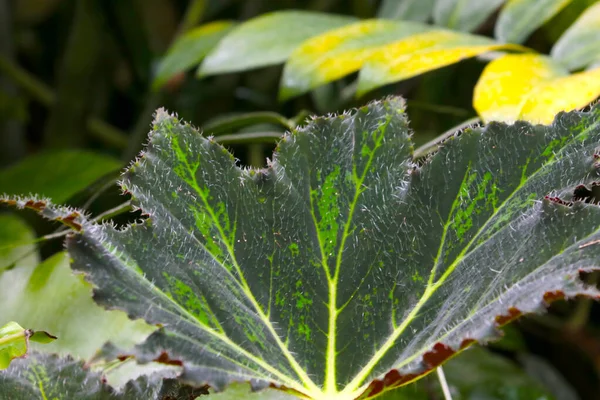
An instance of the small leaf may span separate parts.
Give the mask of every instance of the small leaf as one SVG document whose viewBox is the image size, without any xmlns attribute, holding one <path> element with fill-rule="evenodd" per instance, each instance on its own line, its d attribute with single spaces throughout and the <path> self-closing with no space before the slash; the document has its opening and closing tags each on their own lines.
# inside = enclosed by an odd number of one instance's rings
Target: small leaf
<svg viewBox="0 0 600 400">
<path fill-rule="evenodd" d="M 58 202 L 64 202 L 105 175 L 120 168 L 122 164 L 114 158 L 92 152 L 79 150 L 63 150 L 57 151 L 40 153 L 26 158 L 21 162 L 3 171 L 0 175 L 0 194 L 4 193 L 12 195 L 16 195 L 36 193 L 41 196 L 47 196 Z"/>
<path fill-rule="evenodd" d="M 367 20 L 336 29 L 315 37 L 306 41 L 292 53 L 284 69 L 281 85 L 280 98 L 285 99 L 304 93 L 314 88 L 344 76 L 361 68 L 364 62 L 380 54 L 387 44 L 394 43 L 401 39 L 413 34 L 423 32 L 429 29 L 427 25 L 411 22 L 399 22 L 383 20 Z"/>
<path fill-rule="evenodd" d="M 35 332 L 32 330 L 22 328 L 18 323 L 11 321 L 0 328 L 0 370 L 8 368 L 12 360 L 18 358 L 26 356 L 28 351 L 29 343 L 29 339 L 40 343 L 49 343 L 57 338 L 43 331 Z"/>
<path fill-rule="evenodd" d="M 594 101 L 600 94 L 600 67 L 595 69 L 578 73 L 563 77 L 556 78 L 550 81 L 539 84 L 530 92 L 520 112 L 519 119 L 525 120 L 538 123 L 550 123 L 555 115 L 561 111 L 569 111 L 582 108 Z"/>
<path fill-rule="evenodd" d="M 360 72 L 357 93 L 358 97 L 373 89 L 389 83 L 402 80 L 455 63 L 461 60 L 494 50 L 504 48 L 523 49 L 518 46 L 500 44 L 484 37 L 444 30 L 437 30 L 414 35 L 380 49 L 376 53 L 371 55 Z"/>
<path fill-rule="evenodd" d="M 154 400 L 177 399 L 192 399 L 204 392 L 179 383 L 171 378 L 164 379 L 162 374 L 141 377 L 133 381 L 128 382 L 119 392 L 107 384 L 100 373 L 88 370 L 81 361 L 76 361 L 69 357 L 61 358 L 56 355 L 51 355 L 39 353 L 32 353 L 28 358 L 15 360 L 7 370 L 0 374 L 0 398 L 8 400 L 17 399 L 37 400 L 58 399 L 96 400 L 100 399 L 115 400 L 136 400 L 143 399 Z"/>
<path fill-rule="evenodd" d="M 433 12 L 434 22 L 438 25 L 445 26 L 454 30 L 468 32 L 474 31 L 494 13 L 506 0 L 437 0 Z"/>
<path fill-rule="evenodd" d="M 561 36 L 552 49 L 551 56 L 569 69 L 574 70 L 583 68 L 596 61 L 600 61 L 600 3 L 596 3 L 585 10 L 585 11 L 569 29 Z"/>
<path fill-rule="evenodd" d="M 495 30 L 495 37 L 501 42 L 521 44 L 537 29 L 568 5 L 573 0 L 509 0 L 503 8 L 496 23 Z"/>
<path fill-rule="evenodd" d="M 153 89 L 156 90 L 165 84 L 167 81 L 178 73 L 182 72 L 198 64 L 215 45 L 230 31 L 234 24 L 232 21 L 215 21 L 195 28 L 187 32 L 176 40 L 160 63 L 153 84 Z"/>
<path fill-rule="evenodd" d="M 600 297 L 599 290 L 580 281 L 580 273 L 600 269 L 600 206 L 573 198 L 577 185 L 591 186 L 598 178 L 597 150 L 600 139 L 600 105 L 585 112 L 560 113 L 551 126 L 493 123 L 486 127 L 467 130 L 443 143 L 438 152 L 419 165 L 414 164 L 410 134 L 402 100 L 391 98 L 342 115 L 319 118 L 283 137 L 268 167 L 260 170 L 240 168 L 231 153 L 163 110 L 157 112 L 148 148 L 123 177 L 122 186 L 149 218 L 124 229 L 76 217 L 81 229 L 66 241 L 73 264 L 94 286 L 94 299 L 104 307 L 125 309 L 130 316 L 163 326 L 132 352 L 138 359 L 183 367 L 182 379 L 221 390 L 233 382 L 250 381 L 254 390 L 271 386 L 317 400 L 369 399 L 420 378 L 475 341 L 485 342 L 498 337 L 497 328 L 522 314 L 542 311 L 553 300 L 578 296 Z M 42 213 L 49 218 L 62 218 L 72 210 L 47 204 Z M 38 200 L 11 200 L 19 207 L 33 207 Z"/>
<path fill-rule="evenodd" d="M 425 22 L 431 17 L 431 11 L 436 0 L 383 0 L 379 8 L 378 13 L 378 18 L 420 22 Z"/>
<path fill-rule="evenodd" d="M 521 54 L 519 55 L 505 55 L 492 61 L 486 66 L 475 87 L 473 98 L 473 106 L 484 121 L 502 121 L 511 123 L 518 119 L 524 103 L 531 90 L 539 84 L 555 78 L 568 75 L 568 71 L 548 57 L 536 54 Z"/>
<path fill-rule="evenodd" d="M 285 61 L 289 56 L 303 41 L 327 31 L 355 22 L 357 18 L 312 12 L 300 11 L 281 11 L 262 15 L 236 27 L 221 40 L 217 46 L 205 59 L 198 72 L 201 76 L 240 71 L 281 63 Z"/>
</svg>

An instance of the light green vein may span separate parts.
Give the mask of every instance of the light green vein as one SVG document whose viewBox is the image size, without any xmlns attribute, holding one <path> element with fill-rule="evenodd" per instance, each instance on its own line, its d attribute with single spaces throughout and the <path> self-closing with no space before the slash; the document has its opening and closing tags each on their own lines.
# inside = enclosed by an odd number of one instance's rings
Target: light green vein
<svg viewBox="0 0 600 400">
<path fill-rule="evenodd" d="M 337 307 L 337 288 L 342 262 L 342 257 L 346 241 L 350 233 L 350 227 L 359 197 L 364 190 L 362 186 L 370 168 L 376 151 L 380 147 L 385 135 L 386 130 L 392 120 L 392 116 L 388 115 L 385 122 L 379 126 L 373 134 L 376 138 L 373 149 L 370 153 L 369 158 L 359 178 L 355 180 L 355 191 L 344 227 L 336 258 L 336 263 L 333 280 L 329 282 L 329 290 L 330 294 L 329 305 L 329 320 L 328 337 L 324 392 L 327 393 L 337 393 L 336 370 L 336 360 L 337 354 L 336 347 L 337 331 L 336 333 L 337 318 L 339 311 Z M 356 176 L 356 164 L 353 162 L 353 176 Z"/>
<path fill-rule="evenodd" d="M 320 390 L 300 365 L 276 332 L 270 320 L 265 314 L 250 289 L 235 255 L 233 247 L 214 211 L 208 200 L 198 184 L 196 177 L 196 172 L 197 168 L 190 168 L 190 164 L 185 157 L 179 159 L 184 163 L 191 176 L 191 180 L 187 182 L 198 194 L 204 202 L 205 207 L 214 223 L 238 274 L 241 282 L 243 291 L 262 320 L 284 355 L 304 385 L 306 389 L 319 392 Z M 176 151 L 182 152 L 181 148 L 175 136 L 173 136 L 173 144 Z M 293 387 L 298 387 L 295 383 Z"/>
</svg>

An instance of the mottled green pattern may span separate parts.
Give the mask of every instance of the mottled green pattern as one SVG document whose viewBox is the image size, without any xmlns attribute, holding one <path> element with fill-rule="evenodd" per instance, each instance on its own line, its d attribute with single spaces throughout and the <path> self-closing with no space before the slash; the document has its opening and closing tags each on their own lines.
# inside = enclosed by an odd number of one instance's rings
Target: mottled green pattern
<svg viewBox="0 0 600 400">
<path fill-rule="evenodd" d="M 315 399 L 348 400 L 360 395 L 373 380 L 396 368 L 401 375 L 426 371 L 423 356 L 439 341 L 457 351 L 465 339 L 483 340 L 495 336 L 496 316 L 505 315 L 512 306 L 528 313 L 542 309 L 544 292 L 562 291 L 567 297 L 577 294 L 599 295 L 578 281 L 578 271 L 600 267 L 600 210 L 597 205 L 580 203 L 568 207 L 543 198 L 548 194 L 569 200 L 576 184 L 593 182 L 598 176 L 594 155 L 600 140 L 599 107 L 585 113 L 561 114 L 552 126 L 491 124 L 483 129 L 468 130 L 444 143 L 440 151 L 422 166 L 413 164 L 411 142 L 402 100 L 388 99 L 340 116 L 322 117 L 283 138 L 267 169 L 251 170 L 239 168 L 229 152 L 173 117 L 159 110 L 145 155 L 133 164 L 121 183 L 150 218 L 125 230 L 84 222 L 83 233 L 68 240 L 75 270 L 85 272 L 95 287 L 95 300 L 101 304 L 126 310 L 133 317 L 164 326 L 136 351 L 139 359 L 150 360 L 165 350 L 170 357 L 184 362 L 184 378 L 220 389 L 233 380 L 250 380 L 256 388 L 272 383 L 300 391 Z"/>
</svg>

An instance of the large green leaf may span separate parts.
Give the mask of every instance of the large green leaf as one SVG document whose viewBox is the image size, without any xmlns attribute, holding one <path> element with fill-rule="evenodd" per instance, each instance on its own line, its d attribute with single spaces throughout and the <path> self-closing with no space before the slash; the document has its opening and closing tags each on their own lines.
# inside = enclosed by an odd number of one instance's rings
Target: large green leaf
<svg viewBox="0 0 600 400">
<path fill-rule="evenodd" d="M 55 202 L 64 202 L 103 176 L 120 168 L 121 164 L 117 159 L 88 151 L 74 150 L 63 150 L 61 151 L 45 152 L 28 157 L 21 162 L 5 170 L 0 173 L 0 193 L 6 193 L 12 195 L 30 194 L 34 193 L 52 198 Z"/>
<path fill-rule="evenodd" d="M 600 60 L 600 3 L 596 3 L 588 8 L 566 32 L 561 36 L 552 49 L 551 56 L 571 70 L 579 69 L 587 66 L 595 61 Z"/>
<path fill-rule="evenodd" d="M 94 300 L 108 308 L 121 308 L 131 316 L 164 326 L 134 352 L 141 359 L 183 364 L 183 379 L 221 389 L 233 381 L 251 381 L 254 387 L 281 386 L 314 399 L 344 400 L 371 396 L 419 378 L 474 341 L 484 341 L 497 337 L 496 327 L 524 313 L 541 311 L 549 300 L 578 295 L 599 296 L 597 289 L 583 285 L 578 273 L 600 267 L 600 210 L 589 193 L 577 184 L 591 185 L 598 175 L 595 155 L 600 141 L 600 108 L 560 115 L 551 126 L 491 123 L 487 128 L 468 130 L 444 143 L 439 152 L 421 166 L 414 163 L 403 101 L 391 98 L 339 116 L 318 119 L 283 138 L 268 168 L 259 170 L 242 169 L 224 148 L 162 110 L 158 112 L 145 156 L 133 164 L 121 183 L 149 219 L 124 229 L 92 223 L 71 209 L 56 207 L 35 199 L 3 200 L 17 206 L 38 209 L 48 218 L 67 220 L 81 232 L 67 240 L 74 269 L 85 273 L 94 286 Z"/>
<path fill-rule="evenodd" d="M 90 371 L 79 361 L 68 358 L 59 358 L 58 356 L 39 353 L 34 353 L 26 359 L 15 360 L 6 372 L 0 373 L 0 400 L 14 400 L 18 399 L 37 400 L 137 400 L 142 399 L 155 400 L 178 399 L 194 399 L 204 391 L 183 385 L 171 378 L 163 379 L 162 375 L 157 374 L 147 377 L 142 377 L 128 383 L 120 390 L 116 390 L 107 384 L 100 373 Z"/>
<path fill-rule="evenodd" d="M 230 72 L 242 71 L 259 67 L 281 63 L 286 60 L 293 50 L 305 40 L 322 33 L 356 21 L 357 18 L 312 12 L 300 11 L 282 11 L 265 14 L 246 22 L 233 29 L 205 59 L 199 70 L 200 76 Z"/>
<path fill-rule="evenodd" d="M 433 16 L 436 24 L 448 27 L 452 29 L 466 32 L 470 32 L 476 29 L 506 1 L 504 0 L 437 0 L 433 10 Z"/>
</svg>

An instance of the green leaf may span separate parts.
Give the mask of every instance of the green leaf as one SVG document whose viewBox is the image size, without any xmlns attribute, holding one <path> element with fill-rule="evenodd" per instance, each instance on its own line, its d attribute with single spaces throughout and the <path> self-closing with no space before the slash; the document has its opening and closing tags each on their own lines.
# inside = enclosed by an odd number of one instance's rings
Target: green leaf
<svg viewBox="0 0 600 400">
<path fill-rule="evenodd" d="M 54 333 L 59 339 L 49 345 L 33 346 L 36 350 L 75 355 L 86 359 L 93 355 L 106 341 L 111 340 L 122 347 L 129 347 L 144 340 L 154 329 L 139 321 L 130 321 L 122 311 L 106 311 L 96 305 L 91 298 L 92 287 L 70 271 L 68 256 L 63 252 L 54 255 L 40 263 L 35 246 L 32 242 L 35 233 L 21 220 L 14 215 L 0 215 L 0 321 L 18 320 L 22 325 L 35 329 L 42 329 Z M 38 341 L 38 337 L 34 334 L 30 341 Z"/>
<path fill-rule="evenodd" d="M 284 100 L 303 93 L 360 69 L 365 62 L 382 57 L 386 52 L 387 45 L 395 43 L 408 36 L 430 30 L 429 26 L 415 22 L 379 20 L 366 20 L 330 31 L 306 41 L 292 53 L 289 60 L 285 66 L 281 83 L 280 98 Z"/>
<path fill-rule="evenodd" d="M 195 28 L 187 32 L 175 41 L 159 65 L 153 84 L 154 91 L 158 89 L 166 83 L 171 78 L 177 74 L 186 70 L 198 64 L 208 53 L 231 29 L 235 24 L 230 21 L 215 21 Z"/>
<path fill-rule="evenodd" d="M 199 70 L 201 76 L 240 71 L 281 63 L 285 61 L 297 46 L 309 38 L 356 21 L 357 18 L 312 12 L 300 11 L 281 11 L 262 15 L 238 26 L 222 39 L 215 49 L 206 57 Z"/>
<path fill-rule="evenodd" d="M 600 60 L 600 3 L 596 3 L 585 10 L 585 11 L 569 29 L 561 36 L 552 49 L 551 56 L 569 69 L 574 70 L 583 68 L 596 61 Z"/>
<path fill-rule="evenodd" d="M 591 197 L 573 198 L 587 192 L 577 185 L 592 185 L 599 174 L 595 156 L 600 138 L 600 106 L 585 112 L 562 113 L 551 126 L 493 123 L 449 139 L 421 166 L 412 161 L 412 146 L 402 100 L 391 98 L 342 115 L 318 119 L 284 137 L 267 169 L 239 169 L 233 156 L 214 141 L 201 137 L 192 127 L 159 109 L 145 156 L 133 164 L 121 183 L 149 219 L 123 229 L 92 223 L 70 209 L 45 205 L 43 215 L 53 219 L 70 219 L 82 228 L 66 243 L 76 271 L 83 272 L 94 286 L 94 300 L 105 307 L 123 309 L 132 317 L 163 326 L 133 353 L 141 360 L 183 365 L 183 379 L 220 390 L 233 381 L 250 381 L 256 389 L 271 385 L 302 393 L 308 398 L 338 400 L 368 398 L 419 378 L 474 341 L 487 341 L 497 337 L 497 327 L 525 313 L 539 312 L 552 300 L 580 295 L 600 297 L 599 291 L 580 282 L 578 273 L 600 268 L 600 208 Z M 3 200 L 21 207 L 35 207 L 35 200 Z"/>
<path fill-rule="evenodd" d="M 103 176 L 118 169 L 122 166 L 119 161 L 111 157 L 87 151 L 77 150 L 64 150 L 41 153 L 28 157 L 21 162 L 3 171 L 0 175 L 0 193 L 15 195 L 36 194 L 49 197 L 58 202 L 64 202 Z"/>
<path fill-rule="evenodd" d="M 568 5 L 573 0 L 509 0 L 503 8 L 496 23 L 495 30 L 495 37 L 501 42 L 521 44 L 537 29 Z"/>
<path fill-rule="evenodd" d="M 425 22 L 431 17 L 431 11 L 436 0 L 383 0 L 378 11 L 378 17 L 381 18 L 410 21 Z"/>
<path fill-rule="evenodd" d="M 506 0 L 437 0 L 434 7 L 433 12 L 434 22 L 438 25 L 445 26 L 454 30 L 469 32 L 474 31 L 494 13 Z"/>
<path fill-rule="evenodd" d="M 40 353 L 32 353 L 28 358 L 15 360 L 7 370 L 0 374 L 0 399 L 57 400 L 105 400 L 132 400 L 147 399 L 151 400 L 178 399 L 193 399 L 204 391 L 183 385 L 171 378 L 164 379 L 160 374 L 139 378 L 126 384 L 121 390 L 117 391 L 106 383 L 100 373 L 88 370 L 81 361 Z"/>
<path fill-rule="evenodd" d="M 33 330 L 25 329 L 12 320 L 0 328 L 0 370 L 5 369 L 10 365 L 13 359 L 26 356 L 28 351 L 29 341 L 35 341 L 41 343 L 49 343 L 57 338 L 43 331 L 34 332 Z"/>
</svg>

